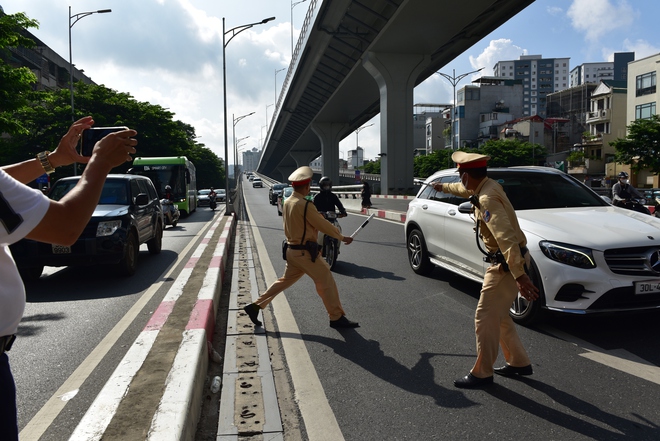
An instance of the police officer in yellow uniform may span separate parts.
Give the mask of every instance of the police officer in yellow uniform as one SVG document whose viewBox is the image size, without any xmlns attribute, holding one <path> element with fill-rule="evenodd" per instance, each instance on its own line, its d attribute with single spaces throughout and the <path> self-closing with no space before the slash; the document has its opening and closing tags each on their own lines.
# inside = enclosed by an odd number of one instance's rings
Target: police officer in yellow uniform
<svg viewBox="0 0 660 441">
<path fill-rule="evenodd" d="M 309 166 L 299 168 L 289 176 L 294 191 L 291 196 L 286 199 L 283 206 L 283 215 L 284 231 L 288 246 L 286 252 L 286 267 L 284 275 L 271 285 L 255 302 L 245 306 L 244 310 L 255 325 L 261 326 L 258 316 L 259 311 L 264 308 L 281 292 L 287 289 L 296 282 L 305 274 L 309 275 L 314 281 L 317 292 L 321 298 L 328 313 L 331 327 L 336 328 L 354 328 L 359 326 L 358 322 L 353 322 L 347 319 L 341 304 L 336 284 L 327 262 L 323 259 L 318 257 L 321 250 L 317 243 L 318 231 L 340 240 L 347 245 L 352 242 L 353 238 L 343 236 L 337 228 L 325 219 L 317 210 L 312 202 L 308 201 L 305 197 L 309 194 L 313 172 Z"/>
<path fill-rule="evenodd" d="M 432 183 L 435 190 L 467 198 L 473 197 L 474 212 L 481 237 L 491 258 L 491 265 L 486 271 L 475 316 L 475 327 L 477 351 L 477 359 L 469 374 L 453 382 L 457 388 L 477 388 L 493 383 L 493 373 L 505 376 L 532 375 L 531 362 L 519 338 L 513 321 L 509 315 L 509 309 L 518 293 L 530 301 L 538 299 L 538 291 L 525 271 L 525 265 L 529 265 L 529 254 L 526 247 L 526 239 L 519 225 L 515 212 L 502 187 L 495 181 L 487 177 L 487 161 L 489 156 L 458 151 L 452 155 L 452 160 L 457 163 L 461 183 Z M 498 342 L 507 363 L 502 367 L 493 369 L 498 354 Z"/>
</svg>

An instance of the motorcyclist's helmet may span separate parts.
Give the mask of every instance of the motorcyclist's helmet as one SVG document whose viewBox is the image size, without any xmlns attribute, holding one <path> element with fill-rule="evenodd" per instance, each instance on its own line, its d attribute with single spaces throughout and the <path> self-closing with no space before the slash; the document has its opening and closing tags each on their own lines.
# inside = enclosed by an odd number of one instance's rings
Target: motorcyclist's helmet
<svg viewBox="0 0 660 441">
<path fill-rule="evenodd" d="M 628 173 L 624 171 L 623 171 L 619 173 L 618 176 L 619 179 L 628 179 L 629 177 Z"/>
<path fill-rule="evenodd" d="M 332 182 L 330 178 L 326 176 L 325 176 L 320 179 L 319 184 L 321 191 L 330 191 L 332 188 Z"/>
<path fill-rule="evenodd" d="M 171 191 L 171 187 L 170 185 L 166 185 L 165 188 L 166 191 Z"/>
</svg>

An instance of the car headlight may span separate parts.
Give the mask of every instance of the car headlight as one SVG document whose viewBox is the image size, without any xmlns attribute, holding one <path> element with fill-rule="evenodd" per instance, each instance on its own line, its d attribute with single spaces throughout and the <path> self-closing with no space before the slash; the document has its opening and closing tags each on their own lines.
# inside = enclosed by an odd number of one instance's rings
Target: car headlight
<svg viewBox="0 0 660 441">
<path fill-rule="evenodd" d="M 96 235 L 98 237 L 102 237 L 109 236 L 113 234 L 120 228 L 121 224 L 121 220 L 115 220 L 111 221 L 100 222 L 98 225 Z"/>
<path fill-rule="evenodd" d="M 540 248 L 545 256 L 555 261 L 568 265 L 580 268 L 587 269 L 595 268 L 596 266 L 591 249 L 567 244 L 545 241 L 541 241 L 539 244 Z"/>
</svg>

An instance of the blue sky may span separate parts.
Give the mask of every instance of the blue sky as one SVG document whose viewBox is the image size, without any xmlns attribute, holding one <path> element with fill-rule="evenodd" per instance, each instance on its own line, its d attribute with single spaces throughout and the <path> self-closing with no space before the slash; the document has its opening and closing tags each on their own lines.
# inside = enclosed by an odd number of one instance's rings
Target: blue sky
<svg viewBox="0 0 660 441">
<path fill-rule="evenodd" d="M 223 158 L 224 154 L 224 130 L 222 84 L 222 18 L 226 16 L 226 29 L 274 16 L 276 20 L 241 33 L 227 47 L 229 136 L 231 136 L 231 117 L 256 112 L 236 125 L 236 138 L 245 138 L 240 149 L 258 147 L 272 113 L 275 94 L 279 92 L 286 71 L 275 74 L 276 70 L 288 67 L 291 54 L 291 0 L 0 0 L 6 13 L 23 12 L 40 23 L 40 29 L 31 31 L 68 61 L 68 6 L 75 13 L 111 8 L 113 13 L 85 17 L 72 28 L 73 62 L 97 83 L 130 94 L 139 100 L 158 104 L 174 112 L 176 118 L 194 126 L 201 141 Z M 571 68 L 583 63 L 609 60 L 614 52 L 635 51 L 637 60 L 660 52 L 660 34 L 657 30 L 660 2 L 655 0 L 536 0 L 530 6 L 440 70 L 449 73 L 455 68 L 457 74 L 485 67 L 483 73 L 489 75 L 496 61 L 517 59 L 521 55 L 540 54 L 547 58 L 570 57 Z M 415 103 L 451 103 L 452 86 L 437 74 L 415 89 Z M 360 131 L 359 139 L 367 158 L 374 158 L 380 150 L 378 116 L 373 126 Z M 309 4 L 309 0 L 293 7 L 294 35 L 296 39 Z M 355 148 L 355 136 L 351 135 L 340 143 L 340 151 Z M 457 88 L 468 83 L 468 77 Z"/>
</svg>

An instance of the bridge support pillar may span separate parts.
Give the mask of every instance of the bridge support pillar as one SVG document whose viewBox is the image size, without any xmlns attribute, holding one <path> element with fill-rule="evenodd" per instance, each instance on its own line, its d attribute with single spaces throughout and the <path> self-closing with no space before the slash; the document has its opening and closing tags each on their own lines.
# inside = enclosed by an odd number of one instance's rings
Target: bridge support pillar
<svg viewBox="0 0 660 441">
<path fill-rule="evenodd" d="M 312 153 L 308 151 L 292 151 L 288 154 L 293 158 L 297 165 L 297 167 L 308 166 L 312 160 L 316 159 L 316 154 Z"/>
<path fill-rule="evenodd" d="M 330 178 L 336 186 L 339 182 L 339 142 L 348 128 L 348 124 L 343 123 L 321 122 L 313 122 L 311 126 L 312 131 L 317 135 L 321 143 L 322 158 L 323 160 L 322 175 Z"/>
<path fill-rule="evenodd" d="M 297 167 L 289 166 L 280 166 L 276 169 L 280 172 L 281 176 L 280 182 L 284 183 L 288 183 L 288 177 L 295 171 Z"/>
<path fill-rule="evenodd" d="M 420 54 L 384 53 L 368 52 L 363 61 L 363 66 L 374 78 L 379 88 L 380 93 L 381 187 L 381 194 L 414 194 L 413 179 L 414 148 L 413 141 L 413 89 L 420 73 L 429 63 L 429 57 Z"/>
</svg>

